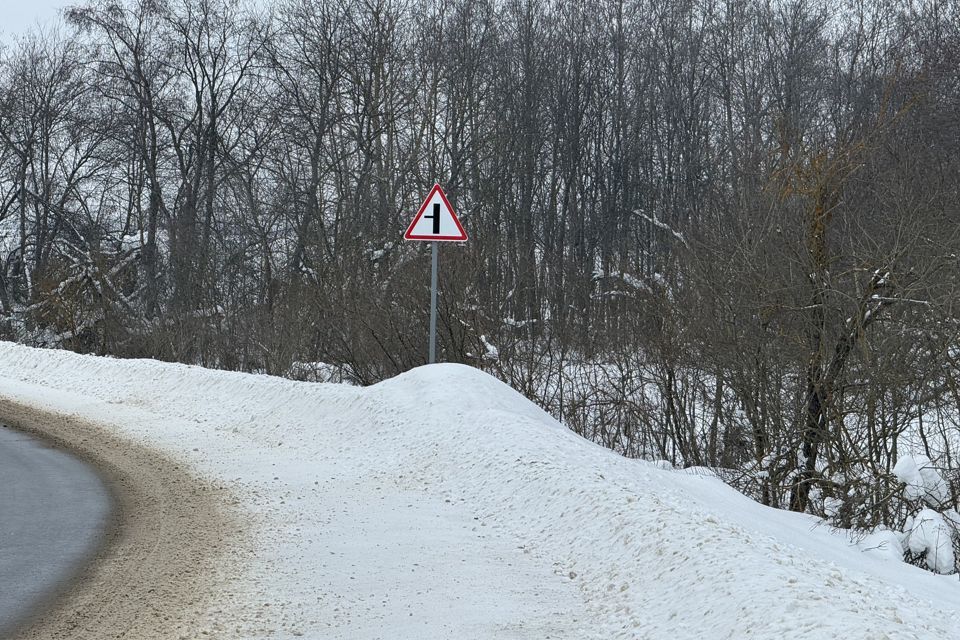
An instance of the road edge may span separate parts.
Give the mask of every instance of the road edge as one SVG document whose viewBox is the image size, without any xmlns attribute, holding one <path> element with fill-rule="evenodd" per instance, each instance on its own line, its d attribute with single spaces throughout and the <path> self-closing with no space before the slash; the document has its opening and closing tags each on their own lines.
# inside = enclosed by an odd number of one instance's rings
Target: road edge
<svg viewBox="0 0 960 640">
<path fill-rule="evenodd" d="M 205 637 L 233 637 L 223 621 L 206 614 L 219 603 L 230 598 L 230 585 L 248 552 L 246 523 L 227 487 L 195 475 L 185 464 L 117 434 L 112 428 L 80 417 L 37 408 L 0 395 L 0 423 L 29 434 L 86 462 L 100 475 L 114 502 L 101 545 L 84 567 L 10 635 L 10 640 L 72 640 L 100 638 L 134 638 L 138 640 Z"/>
</svg>

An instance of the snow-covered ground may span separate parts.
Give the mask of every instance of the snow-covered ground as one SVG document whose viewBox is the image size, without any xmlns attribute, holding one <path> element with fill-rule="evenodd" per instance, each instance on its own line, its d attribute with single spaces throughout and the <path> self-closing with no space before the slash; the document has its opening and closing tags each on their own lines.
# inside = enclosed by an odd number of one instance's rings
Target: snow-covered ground
<svg viewBox="0 0 960 640">
<path fill-rule="evenodd" d="M 856 547 L 810 517 L 764 508 L 712 478 L 622 458 L 571 433 L 509 387 L 476 370 L 456 365 L 425 366 L 370 388 L 305 383 L 156 362 L 103 359 L 0 343 L 0 394 L 36 406 L 112 425 L 117 431 L 177 457 L 199 473 L 235 487 L 253 523 L 259 552 L 246 568 L 244 579 L 210 616 L 247 621 L 255 610 L 258 622 L 234 625 L 235 637 L 367 639 L 722 638 L 956 638 L 960 632 L 960 582 L 956 576 L 938 576 Z"/>
</svg>

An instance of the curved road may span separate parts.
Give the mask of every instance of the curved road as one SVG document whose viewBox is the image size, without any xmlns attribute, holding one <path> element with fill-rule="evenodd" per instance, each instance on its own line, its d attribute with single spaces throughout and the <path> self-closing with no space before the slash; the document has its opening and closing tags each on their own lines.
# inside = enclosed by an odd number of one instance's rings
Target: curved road
<svg viewBox="0 0 960 640">
<path fill-rule="evenodd" d="M 103 536 L 111 508 L 110 496 L 104 484 L 91 468 L 73 456 L 5 426 L 0 426 L 0 637 L 4 637 L 73 577 L 84 561 L 95 552 Z"/>
</svg>

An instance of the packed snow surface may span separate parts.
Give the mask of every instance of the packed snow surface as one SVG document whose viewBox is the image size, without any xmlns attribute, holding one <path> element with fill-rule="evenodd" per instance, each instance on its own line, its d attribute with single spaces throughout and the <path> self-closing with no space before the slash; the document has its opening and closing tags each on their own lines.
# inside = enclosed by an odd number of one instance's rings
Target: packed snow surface
<svg viewBox="0 0 960 640">
<path fill-rule="evenodd" d="M 105 359 L 0 343 L 0 393 L 25 403 L 106 423 L 121 433 L 176 456 L 199 473 L 234 487 L 255 528 L 259 552 L 246 569 L 246 580 L 209 615 L 236 620 L 236 638 L 433 639 L 788 638 L 956 638 L 960 632 L 960 585 L 956 576 L 938 576 L 896 561 L 896 535 L 876 535 L 857 546 L 811 517 L 763 508 L 706 474 L 676 471 L 618 456 L 576 436 L 509 387 L 474 369 L 457 365 L 424 366 L 370 388 L 308 383 L 154 362 Z"/>
</svg>

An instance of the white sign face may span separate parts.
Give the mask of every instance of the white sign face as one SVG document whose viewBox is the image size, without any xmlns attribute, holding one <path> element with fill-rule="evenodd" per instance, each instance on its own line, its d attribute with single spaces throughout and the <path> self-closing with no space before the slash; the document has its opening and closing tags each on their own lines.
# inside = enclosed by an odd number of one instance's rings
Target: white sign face
<svg viewBox="0 0 960 640">
<path fill-rule="evenodd" d="M 464 230 L 440 185 L 436 183 L 403 236 L 408 240 L 433 241 L 467 241 L 467 235 Z"/>
</svg>

